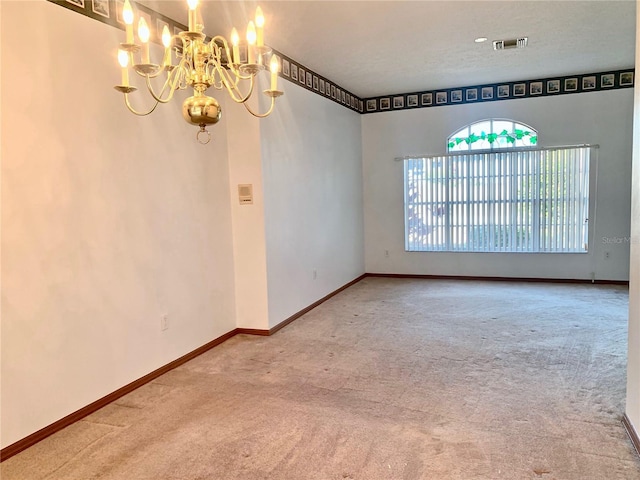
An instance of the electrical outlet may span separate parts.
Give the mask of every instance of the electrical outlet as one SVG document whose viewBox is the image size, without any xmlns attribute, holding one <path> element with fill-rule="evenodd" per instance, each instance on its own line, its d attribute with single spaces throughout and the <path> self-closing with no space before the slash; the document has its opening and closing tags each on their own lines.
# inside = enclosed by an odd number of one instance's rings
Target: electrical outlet
<svg viewBox="0 0 640 480">
<path fill-rule="evenodd" d="M 168 329 L 169 327 L 169 321 L 168 316 L 169 315 L 165 314 L 161 316 L 160 322 L 161 330 L 164 331 Z"/>
<path fill-rule="evenodd" d="M 610 253 L 609 251 L 605 251 L 604 254 L 604 258 L 606 259 L 610 259 Z"/>
</svg>

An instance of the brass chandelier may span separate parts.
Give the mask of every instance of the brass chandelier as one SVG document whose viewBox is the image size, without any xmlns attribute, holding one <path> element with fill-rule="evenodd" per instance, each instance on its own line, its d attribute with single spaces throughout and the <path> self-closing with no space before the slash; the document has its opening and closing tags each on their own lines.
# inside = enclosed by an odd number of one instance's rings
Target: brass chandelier
<svg viewBox="0 0 640 480">
<path fill-rule="evenodd" d="M 149 49 L 150 29 L 142 15 L 138 22 L 138 34 L 139 44 L 134 41 L 134 15 L 130 0 L 125 0 L 123 9 L 126 37 L 125 42 L 119 45 L 118 58 L 122 71 L 121 84 L 113 88 L 123 93 L 126 106 L 134 114 L 144 116 L 153 112 L 159 103 L 170 103 L 176 90 L 193 89 L 193 95 L 183 102 L 182 111 L 184 119 L 189 123 L 201 127 L 196 136 L 199 143 L 208 144 L 212 136 L 205 128 L 216 123 L 221 119 L 221 107 L 215 98 L 205 95 L 210 86 L 220 90 L 225 89 L 235 102 L 242 103 L 251 114 L 260 118 L 268 116 L 274 109 L 275 99 L 284 93 L 277 88 L 279 60 L 264 43 L 264 17 L 260 7 L 256 8 L 255 21 L 249 21 L 246 31 L 246 58 L 241 57 L 241 47 L 238 32 L 234 27 L 231 32 L 231 49 L 228 41 L 223 36 L 215 36 L 207 42 L 203 24 L 199 23 L 199 0 L 187 0 L 189 11 L 188 31 L 172 36 L 165 24 L 162 34 L 164 53 L 162 63 L 151 63 Z M 256 75 L 264 69 L 268 56 L 271 74 L 270 88 L 262 93 L 270 98 L 270 106 L 264 114 L 253 111 L 248 103 L 257 82 Z M 153 106 L 147 111 L 139 111 L 131 106 L 129 95 L 138 89 L 129 82 L 129 68 L 145 79 L 146 87 L 154 102 Z M 161 88 L 154 88 L 154 83 L 161 84 Z M 241 92 L 240 84 L 244 87 L 245 93 Z"/>
</svg>

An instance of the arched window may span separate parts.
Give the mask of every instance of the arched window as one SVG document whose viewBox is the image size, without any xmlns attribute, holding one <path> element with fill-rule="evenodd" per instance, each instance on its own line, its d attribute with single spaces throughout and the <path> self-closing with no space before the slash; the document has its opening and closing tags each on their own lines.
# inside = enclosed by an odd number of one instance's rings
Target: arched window
<svg viewBox="0 0 640 480">
<path fill-rule="evenodd" d="M 467 125 L 450 136 L 447 141 L 447 151 L 452 152 L 462 152 L 474 150 L 488 150 L 518 147 L 525 147 L 538 145 L 538 135 L 537 131 L 528 125 L 511 120 L 505 119 L 486 119 Z"/>
</svg>

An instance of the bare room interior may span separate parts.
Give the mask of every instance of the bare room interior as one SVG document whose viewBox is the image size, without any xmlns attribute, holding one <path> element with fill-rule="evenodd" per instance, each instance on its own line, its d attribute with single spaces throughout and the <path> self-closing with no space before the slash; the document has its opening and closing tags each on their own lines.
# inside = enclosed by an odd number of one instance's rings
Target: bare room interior
<svg viewBox="0 0 640 480">
<path fill-rule="evenodd" d="M 0 478 L 9 480 L 68 479 L 563 479 L 640 479 L 640 99 L 635 88 L 637 5 L 633 0 L 553 1 L 426 1 L 0 0 L 1 290 Z"/>
</svg>

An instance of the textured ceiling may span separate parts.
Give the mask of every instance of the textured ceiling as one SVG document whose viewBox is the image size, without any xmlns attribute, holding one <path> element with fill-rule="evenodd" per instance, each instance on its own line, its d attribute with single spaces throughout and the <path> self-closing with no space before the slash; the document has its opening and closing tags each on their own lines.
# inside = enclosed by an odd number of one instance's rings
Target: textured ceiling
<svg viewBox="0 0 640 480">
<path fill-rule="evenodd" d="M 548 1 L 300 1 L 222 2 L 215 0 L 202 0 L 201 8 L 207 34 L 228 36 L 232 25 L 242 31 L 259 3 L 266 14 L 265 42 L 285 54 L 361 97 L 540 78 L 629 68 L 634 66 L 635 46 L 635 4 L 634 0 Z M 148 0 L 141 3 L 186 24 L 186 1 Z M 526 35 L 530 42 L 525 49 L 493 51 L 492 40 L 517 38 Z M 476 37 L 488 37 L 488 41 L 480 44 L 473 43 Z"/>
</svg>

